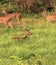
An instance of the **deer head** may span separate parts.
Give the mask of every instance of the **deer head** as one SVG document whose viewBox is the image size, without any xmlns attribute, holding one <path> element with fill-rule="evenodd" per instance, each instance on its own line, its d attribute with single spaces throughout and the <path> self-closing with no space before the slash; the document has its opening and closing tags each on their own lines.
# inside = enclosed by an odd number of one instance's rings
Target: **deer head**
<svg viewBox="0 0 56 65">
<path fill-rule="evenodd" d="M 0 13 L 3 13 L 6 17 L 7 13 L 6 10 L 4 10 Z"/>
</svg>

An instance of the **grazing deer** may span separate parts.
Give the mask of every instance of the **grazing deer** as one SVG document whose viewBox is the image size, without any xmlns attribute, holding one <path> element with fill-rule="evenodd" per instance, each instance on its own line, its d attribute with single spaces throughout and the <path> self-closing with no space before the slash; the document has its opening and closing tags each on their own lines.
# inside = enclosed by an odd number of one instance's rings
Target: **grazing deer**
<svg viewBox="0 0 56 65">
<path fill-rule="evenodd" d="M 33 34 L 26 28 L 25 31 L 24 35 L 25 35 L 23 38 L 23 39 L 31 37 L 29 36 Z"/>
<path fill-rule="evenodd" d="M 1 16 L 0 19 L 0 24 L 4 24 L 6 26 L 10 26 L 12 28 L 13 27 L 11 23 L 9 21 L 14 18 L 16 18 L 18 22 L 19 26 L 20 24 L 20 20 L 21 14 L 19 13 L 11 13 L 13 14 L 9 14 L 5 16 Z"/>
<path fill-rule="evenodd" d="M 31 31 L 30 33 L 28 29 L 25 29 L 25 32 L 24 37 L 14 36 L 13 39 L 15 39 L 16 41 L 16 39 L 20 40 L 21 39 L 25 39 L 30 37 L 30 35 L 32 35 Z"/>
<path fill-rule="evenodd" d="M 46 11 L 45 10 L 42 14 L 47 21 L 47 23 L 51 21 L 56 21 L 56 15 L 46 15 Z"/>
</svg>

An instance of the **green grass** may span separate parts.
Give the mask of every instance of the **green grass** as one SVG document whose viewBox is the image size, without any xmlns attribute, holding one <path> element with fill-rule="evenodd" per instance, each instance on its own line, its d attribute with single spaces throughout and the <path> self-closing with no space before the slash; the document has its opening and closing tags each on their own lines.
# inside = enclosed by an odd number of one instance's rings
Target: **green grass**
<svg viewBox="0 0 56 65">
<path fill-rule="evenodd" d="M 33 18 L 35 19 L 31 18 L 24 18 L 20 21 L 22 21 L 22 26 L 20 27 L 15 26 L 14 29 L 10 29 L 3 27 L 0 26 L 1 27 L 0 32 L 0 65 L 56 65 L 56 23 L 46 23 L 46 19 L 45 21 L 42 17 L 38 18 Z M 13 40 L 13 36 L 17 35 L 22 37 L 23 35 L 24 37 L 24 28 L 27 27 L 28 27 L 33 34 L 34 35 L 31 35 L 29 39 L 19 40 Z"/>
</svg>

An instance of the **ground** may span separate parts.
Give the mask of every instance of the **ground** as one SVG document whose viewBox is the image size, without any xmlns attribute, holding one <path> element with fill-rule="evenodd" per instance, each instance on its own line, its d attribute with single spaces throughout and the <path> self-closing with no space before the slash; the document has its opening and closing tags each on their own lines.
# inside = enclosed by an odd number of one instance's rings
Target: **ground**
<svg viewBox="0 0 56 65">
<path fill-rule="evenodd" d="M 48 23 L 47 23 L 45 19 L 42 17 L 38 18 L 22 18 L 21 22 L 21 24 L 22 22 L 21 27 L 19 27 L 15 25 L 14 28 L 14 29 L 7 28 L 3 27 L 0 26 L 0 65 L 56 65 L 56 22 L 52 23 L 54 22 Z M 14 41 L 13 36 L 17 35 L 22 37 L 23 35 L 24 37 L 24 29 L 25 27 L 29 28 L 33 35 L 29 36 L 31 37 L 26 39 L 20 40 L 15 40 Z"/>
</svg>

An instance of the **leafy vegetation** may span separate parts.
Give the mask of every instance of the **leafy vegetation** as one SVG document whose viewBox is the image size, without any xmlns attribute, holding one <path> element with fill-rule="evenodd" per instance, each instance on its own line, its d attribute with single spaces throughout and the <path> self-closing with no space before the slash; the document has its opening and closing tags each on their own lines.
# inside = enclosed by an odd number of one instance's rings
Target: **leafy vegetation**
<svg viewBox="0 0 56 65">
<path fill-rule="evenodd" d="M 21 20 L 22 24 L 21 25 L 23 26 L 19 27 L 15 25 L 14 28 L 15 29 L 10 29 L 9 27 L 9 29 L 4 27 L 2 24 L 0 27 L 0 65 L 56 65 L 56 23 L 54 22 L 50 23 L 46 23 L 46 20 L 42 17 L 41 16 L 37 16 L 37 18 L 33 17 L 29 18 L 31 17 L 23 18 Z M 30 29 L 30 30 L 33 34 L 29 39 L 15 40 L 14 41 L 13 36 L 17 35 L 22 37 L 23 35 L 24 37 L 24 28 L 26 27 Z"/>
<path fill-rule="evenodd" d="M 13 20 L 13 22 L 14 28 L 12 29 L 8 28 L 4 28 L 6 27 L 2 24 L 0 26 L 0 65 L 56 65 L 56 25 L 55 21 L 50 23 L 46 23 L 48 22 L 43 18 L 41 14 L 42 10 L 46 9 L 46 11 L 49 11 L 48 13 L 50 14 L 49 12 L 51 12 L 52 15 L 52 12 L 54 11 L 53 15 L 54 14 L 56 14 L 56 0 L 0 0 L 0 15 L 2 15 L 2 11 L 5 10 L 9 13 L 16 12 L 20 12 L 22 13 L 21 26 L 19 27 L 16 22 L 16 20 Z M 29 28 L 33 35 L 30 36 L 30 38 L 18 40 L 14 40 L 13 37 L 13 36 L 17 36 L 22 37 L 24 36 L 24 30 L 25 28 Z"/>
<path fill-rule="evenodd" d="M 56 0 L 0 0 L 0 8 L 0 9 L 4 10 L 2 9 L 10 10 L 12 10 L 16 12 L 20 12 L 25 13 L 23 12 L 27 13 L 31 12 L 32 13 L 38 13 L 42 11 L 43 9 L 47 9 L 46 10 L 51 12 L 53 11 L 56 12 Z M 2 5 L 4 7 L 2 8 L 1 7 Z"/>
</svg>

